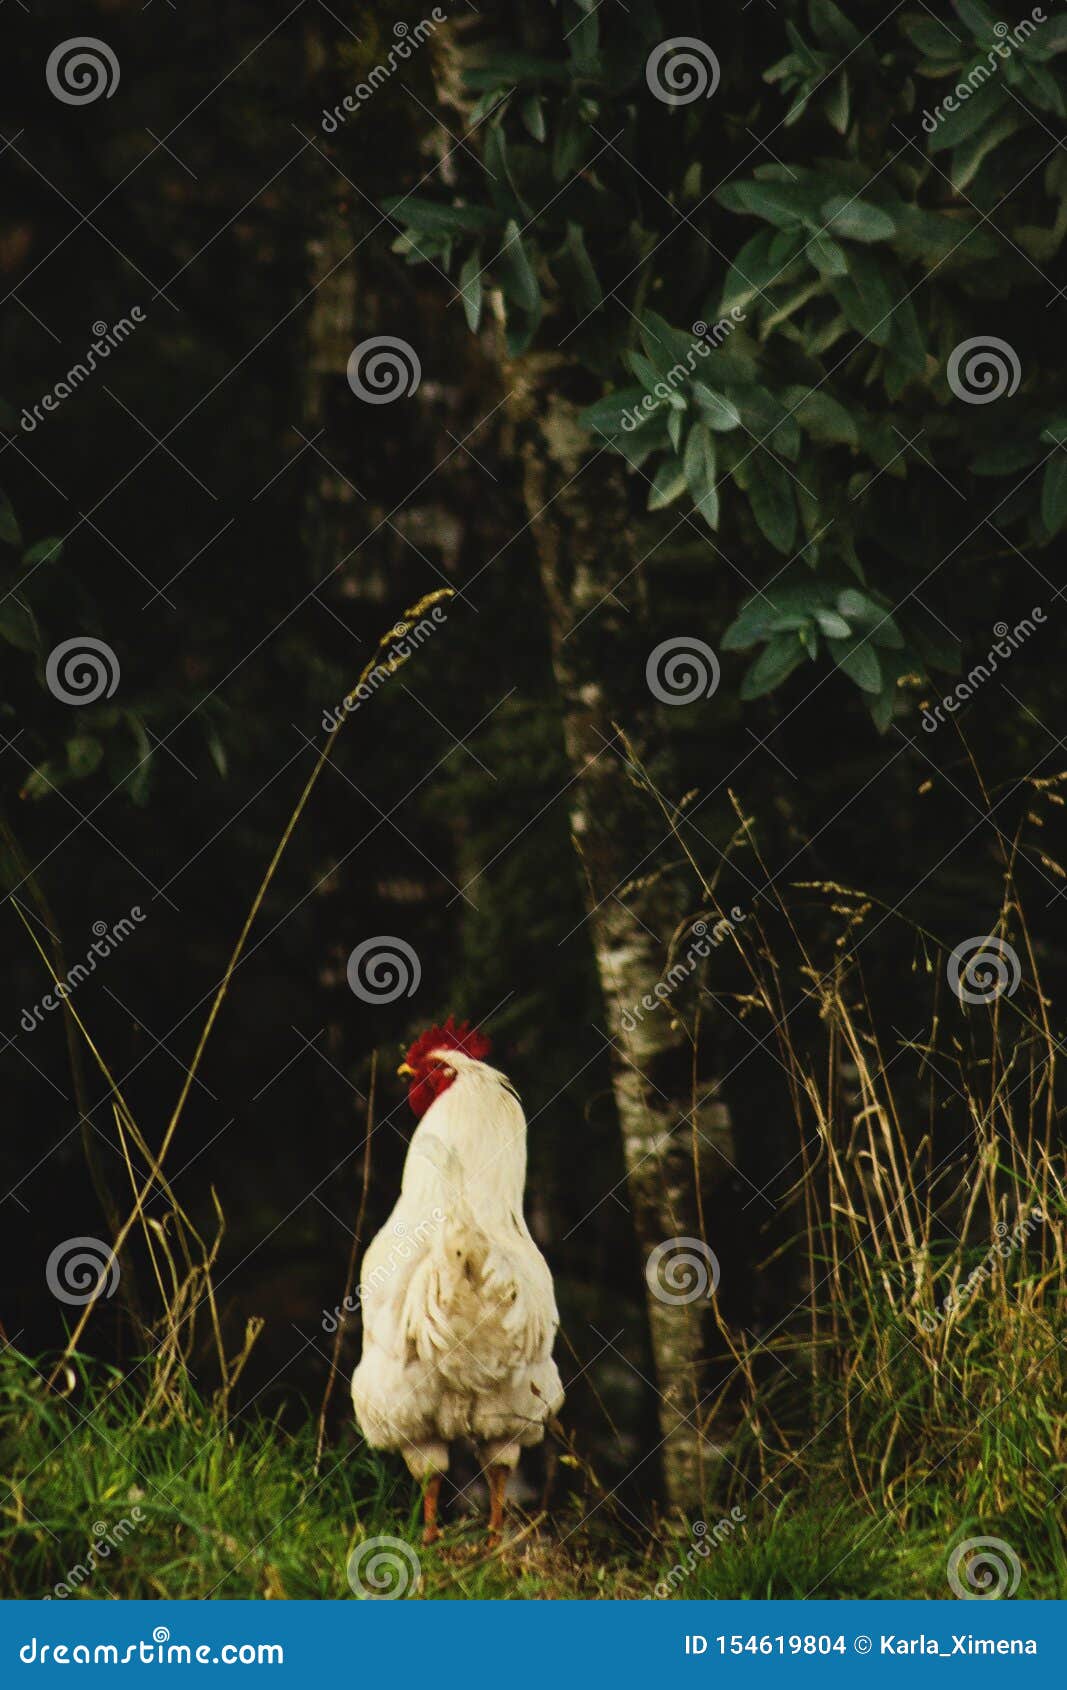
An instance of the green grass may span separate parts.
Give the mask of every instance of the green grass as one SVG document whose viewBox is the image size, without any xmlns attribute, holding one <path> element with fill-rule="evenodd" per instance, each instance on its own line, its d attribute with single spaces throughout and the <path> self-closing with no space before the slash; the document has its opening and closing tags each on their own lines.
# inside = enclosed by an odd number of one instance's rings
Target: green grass
<svg viewBox="0 0 1067 1690">
<path fill-rule="evenodd" d="M 758 1521 L 755 1528 L 714 1548 L 693 1572 L 670 1586 L 677 1599 L 948 1599 L 953 1593 L 946 1574 L 949 1555 L 956 1543 L 972 1537 L 997 1537 L 1018 1551 L 1022 1570 L 1016 1598 L 1062 1598 L 1067 1592 L 1062 1540 L 1051 1524 L 1043 1540 L 1020 1533 L 1018 1520 L 965 1520 L 963 1530 L 957 1529 L 958 1511 L 949 1492 L 928 1494 L 918 1515 L 942 1513 L 946 1525 L 913 1524 L 905 1529 L 893 1515 L 868 1513 L 830 1491 L 829 1498 L 816 1502 L 798 1495 Z"/>
<path fill-rule="evenodd" d="M 0 1365 L 0 1597 L 43 1597 L 64 1582 L 72 1595 L 88 1598 L 352 1598 L 345 1571 L 351 1551 L 375 1536 L 400 1538 L 415 1547 L 421 1564 L 421 1595 L 448 1598 L 597 1594 L 621 1581 L 608 1562 L 583 1566 L 566 1551 L 533 1538 L 502 1555 L 486 1552 L 483 1526 L 451 1528 L 441 1549 L 424 1550 L 419 1542 L 418 1497 L 412 1482 L 359 1445 L 354 1432 L 341 1448 L 327 1448 L 316 1476 L 314 1416 L 294 1435 L 261 1416 L 226 1424 L 185 1385 L 163 1423 L 143 1421 L 144 1402 L 130 1389 L 107 1392 L 90 1368 L 82 1368 L 70 1398 L 45 1397 L 37 1370 L 9 1352 Z M 92 1544 L 108 1546 L 84 1579 L 71 1578 L 71 1568 L 85 1567 Z M 627 1593 L 643 1593 L 631 1577 Z"/>
<path fill-rule="evenodd" d="M 931 1477 L 894 1509 L 859 1501 L 846 1484 L 846 1450 L 824 1443 L 815 1468 L 783 1499 L 780 1482 L 720 1535 L 641 1531 L 607 1500 L 585 1521 L 595 1498 L 567 1500 L 536 1527 L 516 1516 L 502 1551 L 487 1551 L 481 1522 L 448 1526 L 441 1543 L 428 1551 L 419 1542 L 417 1493 L 403 1471 L 375 1458 L 352 1436 L 326 1453 L 315 1475 L 313 1417 L 295 1434 L 260 1416 L 226 1423 L 185 1384 L 170 1398 L 163 1421 L 145 1416 L 145 1400 L 131 1387 L 114 1389 L 97 1368 L 81 1367 L 69 1397 L 45 1396 L 38 1370 L 10 1351 L 0 1362 L 0 1596 L 92 1598 L 352 1598 L 345 1569 L 352 1552 L 375 1537 L 401 1539 L 419 1559 L 418 1596 L 430 1599 L 645 1598 L 668 1591 L 672 1598 L 947 1597 L 946 1561 L 953 1544 L 968 1536 L 999 1536 L 1017 1552 L 1022 1568 L 1019 1598 L 1067 1595 L 1063 1539 L 1053 1511 L 1044 1516 L 1032 1510 L 1021 1451 L 1016 1475 L 1021 1502 L 994 1516 L 968 1512 L 983 1490 L 978 1474 L 970 1498 Z M 712 1528 L 730 1509 L 712 1501 L 705 1512 Z"/>
</svg>

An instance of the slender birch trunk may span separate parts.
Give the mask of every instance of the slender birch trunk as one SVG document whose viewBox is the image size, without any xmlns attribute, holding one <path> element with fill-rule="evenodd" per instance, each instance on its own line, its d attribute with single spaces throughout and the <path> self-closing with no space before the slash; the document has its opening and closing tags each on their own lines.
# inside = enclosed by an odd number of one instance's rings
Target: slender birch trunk
<svg viewBox="0 0 1067 1690">
<path fill-rule="evenodd" d="M 665 1004 L 635 1018 L 634 1011 L 662 979 L 669 940 L 692 897 L 665 865 L 678 854 L 651 794 L 641 790 L 625 760 L 616 723 L 654 760 L 657 783 L 674 796 L 668 733 L 645 682 L 645 664 L 653 641 L 646 631 L 642 582 L 619 460 L 591 450 L 588 435 L 577 426 L 577 408 L 555 390 L 566 365 L 532 355 L 506 372 L 524 479 L 524 492 L 550 617 L 554 667 L 561 700 L 566 751 L 576 779 L 571 789 L 571 824 L 586 886 L 588 916 L 613 1052 L 613 1084 L 635 1228 L 643 1262 L 667 1239 L 702 1239 L 704 1200 L 720 1184 L 734 1160 L 730 1119 L 712 1080 L 700 1076 L 690 1038 Z M 696 1507 L 702 1496 L 705 1463 L 718 1455 L 703 1429 L 701 1390 L 707 1299 L 664 1301 L 661 1274 L 647 1292 L 648 1319 L 657 1377 L 665 1491 L 672 1507 Z"/>
</svg>

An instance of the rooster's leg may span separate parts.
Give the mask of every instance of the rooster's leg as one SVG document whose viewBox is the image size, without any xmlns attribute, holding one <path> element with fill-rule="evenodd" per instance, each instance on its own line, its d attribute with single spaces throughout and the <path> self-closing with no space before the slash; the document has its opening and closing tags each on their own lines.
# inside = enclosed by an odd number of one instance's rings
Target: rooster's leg
<svg viewBox="0 0 1067 1690">
<path fill-rule="evenodd" d="M 423 1496 L 424 1528 L 422 1542 L 427 1546 L 436 1542 L 440 1535 L 440 1530 L 437 1522 L 438 1502 L 442 1479 L 441 1473 L 435 1473 L 429 1477 L 426 1483 Z"/>
<path fill-rule="evenodd" d="M 502 1464 L 490 1464 L 487 1470 L 490 1499 L 490 1513 L 488 1527 L 488 1540 L 490 1547 L 494 1547 L 499 1543 L 503 1522 L 503 1515 L 505 1492 L 510 1468 Z"/>
</svg>

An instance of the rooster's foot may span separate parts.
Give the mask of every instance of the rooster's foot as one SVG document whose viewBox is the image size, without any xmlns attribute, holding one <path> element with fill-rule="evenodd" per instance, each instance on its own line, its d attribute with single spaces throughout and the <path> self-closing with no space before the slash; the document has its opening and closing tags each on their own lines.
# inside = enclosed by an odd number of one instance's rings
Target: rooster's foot
<svg viewBox="0 0 1067 1690">
<path fill-rule="evenodd" d="M 490 1497 L 490 1515 L 488 1524 L 487 1543 L 490 1550 L 499 1547 L 502 1532 L 505 1491 L 510 1471 L 510 1468 L 502 1464 L 492 1464 L 487 1469 Z"/>
<path fill-rule="evenodd" d="M 440 1538 L 440 1531 L 437 1521 L 438 1503 L 442 1480 L 442 1474 L 436 1473 L 427 1480 L 423 1498 L 424 1528 L 422 1542 L 424 1546 L 430 1546 Z"/>
</svg>

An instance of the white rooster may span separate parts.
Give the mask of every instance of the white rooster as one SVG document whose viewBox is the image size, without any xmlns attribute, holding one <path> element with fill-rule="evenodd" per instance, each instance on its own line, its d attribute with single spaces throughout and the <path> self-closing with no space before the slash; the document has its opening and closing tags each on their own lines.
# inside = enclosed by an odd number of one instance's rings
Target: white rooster
<svg viewBox="0 0 1067 1690">
<path fill-rule="evenodd" d="M 490 1489 L 490 1542 L 499 1540 L 507 1480 L 523 1447 L 541 1442 L 547 1419 L 560 1410 L 564 1396 L 552 1350 L 558 1319 L 551 1273 L 523 1220 L 527 1121 L 507 1077 L 486 1064 L 490 1041 L 451 1018 L 413 1043 L 399 1072 L 410 1080 L 409 1101 L 419 1121 L 408 1150 L 398 1202 L 363 1258 L 360 1289 L 364 1347 L 351 1384 L 356 1417 L 367 1441 L 375 1448 L 401 1451 L 412 1474 L 424 1484 L 424 1542 L 436 1541 L 439 1493 L 452 1441 L 468 1437 L 478 1446 Z"/>
</svg>

